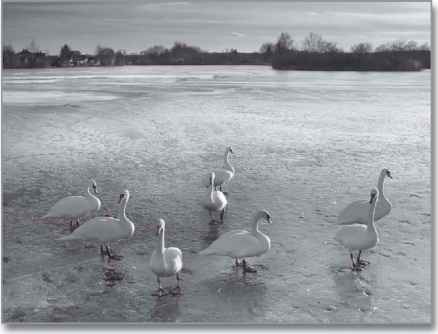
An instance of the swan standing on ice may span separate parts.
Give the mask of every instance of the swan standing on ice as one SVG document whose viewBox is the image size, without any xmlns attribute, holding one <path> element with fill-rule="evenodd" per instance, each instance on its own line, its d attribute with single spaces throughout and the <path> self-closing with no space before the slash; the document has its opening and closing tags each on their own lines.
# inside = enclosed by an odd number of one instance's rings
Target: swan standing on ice
<svg viewBox="0 0 438 334">
<path fill-rule="evenodd" d="M 358 224 L 342 227 L 340 231 L 336 235 L 335 239 L 343 245 L 350 253 L 350 258 L 352 262 L 352 270 L 361 270 L 361 267 L 366 265 L 369 261 L 361 261 L 360 257 L 363 250 L 374 248 L 379 241 L 378 233 L 375 227 L 374 220 L 375 211 L 378 200 L 379 191 L 375 188 L 373 188 L 370 194 L 370 198 L 368 206 L 368 218 L 367 225 Z M 358 251 L 356 262 L 354 260 L 353 251 Z"/>
<path fill-rule="evenodd" d="M 106 255 L 111 259 L 119 260 L 123 257 L 112 254 L 110 246 L 110 242 L 130 238 L 133 236 L 135 229 L 133 222 L 126 216 L 126 208 L 130 195 L 128 190 L 126 190 L 119 196 L 120 212 L 120 219 L 109 217 L 96 217 L 86 222 L 75 230 L 69 235 L 59 239 L 60 240 L 83 240 L 98 241 L 101 243 L 100 248 L 101 255 Z"/>
<path fill-rule="evenodd" d="M 227 146 L 225 151 L 224 162 L 224 167 L 225 168 L 214 171 L 216 177 L 214 182 L 214 186 L 216 190 L 218 186 L 220 191 L 222 191 L 222 186 L 230 182 L 233 177 L 234 177 L 235 171 L 234 167 L 231 165 L 230 160 L 230 154 L 233 154 L 233 150 L 232 150 L 231 146 Z"/>
<path fill-rule="evenodd" d="M 368 224 L 369 205 L 368 201 L 363 200 L 359 200 L 351 203 L 346 208 L 342 210 L 338 216 L 338 223 L 342 225 L 348 225 L 357 223 L 360 224 Z M 387 215 L 391 210 L 392 205 L 391 204 L 384 195 L 383 190 L 384 184 L 384 180 L 387 176 L 392 179 L 391 172 L 385 168 L 381 170 L 379 176 L 377 186 L 379 193 L 378 203 L 375 210 L 375 221 L 376 221 Z"/>
<path fill-rule="evenodd" d="M 89 215 L 100 210 L 101 204 L 100 199 L 96 196 L 94 194 L 98 194 L 96 182 L 93 180 L 91 180 L 91 185 L 87 189 L 87 196 L 69 196 L 62 199 L 55 203 L 55 204 L 49 211 L 46 215 L 40 219 L 51 218 L 59 218 L 70 219 L 70 230 L 73 231 L 74 230 L 73 223 L 74 218 L 77 228 L 79 225 L 79 218 Z M 91 189 L 93 189 L 94 195 L 92 194 Z"/>
<path fill-rule="evenodd" d="M 164 290 L 161 286 L 160 277 L 167 277 L 176 275 L 177 285 L 171 292 L 174 295 L 181 294 L 180 279 L 179 274 L 183 266 L 182 252 L 179 248 L 173 247 L 165 248 L 165 221 L 160 218 L 157 228 L 158 243 L 150 258 L 150 268 L 156 275 L 158 286 L 158 291 L 152 295 L 163 296 Z"/>
<path fill-rule="evenodd" d="M 214 183 L 215 185 L 215 174 L 216 173 L 212 172 L 210 177 L 210 181 L 211 191 L 209 196 L 208 201 L 204 206 L 209 212 L 210 217 L 213 223 L 215 222 L 214 218 L 212 214 L 214 212 L 220 212 L 220 221 L 223 222 L 224 215 L 227 204 L 227 200 L 226 197 L 223 192 L 219 190 L 215 190 Z"/>
<path fill-rule="evenodd" d="M 259 226 L 261 222 L 273 223 L 269 211 L 261 210 L 255 215 L 251 232 L 244 230 L 233 230 L 223 234 L 206 249 L 200 252 L 201 255 L 212 255 L 227 256 L 234 259 L 237 267 L 239 264 L 239 259 L 242 259 L 242 263 L 244 272 L 257 272 L 254 268 L 249 267 L 246 262 L 245 258 L 259 256 L 267 252 L 271 246 L 270 238 L 259 230 Z"/>
</svg>

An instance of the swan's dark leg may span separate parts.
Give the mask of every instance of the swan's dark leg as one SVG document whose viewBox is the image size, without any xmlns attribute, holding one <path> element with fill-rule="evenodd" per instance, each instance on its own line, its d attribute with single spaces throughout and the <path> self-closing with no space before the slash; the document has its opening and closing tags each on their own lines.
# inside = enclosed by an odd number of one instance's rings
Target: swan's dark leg
<svg viewBox="0 0 438 334">
<path fill-rule="evenodd" d="M 243 266 L 243 261 L 241 262 L 240 263 L 238 258 L 235 258 L 235 265 L 236 267 Z"/>
<path fill-rule="evenodd" d="M 70 222 L 70 232 L 73 232 L 74 231 L 73 222 L 73 218 Z"/>
<path fill-rule="evenodd" d="M 220 216 L 220 220 L 222 224 L 224 221 L 225 208 L 221 211 Z"/>
<path fill-rule="evenodd" d="M 209 210 L 210 222 L 211 225 L 213 225 L 217 224 L 216 220 L 213 215 L 212 210 Z"/>
<path fill-rule="evenodd" d="M 109 246 L 109 245 L 104 246 L 106 247 L 106 252 L 109 258 L 109 259 L 118 261 L 122 259 L 124 257 L 121 255 L 117 255 L 113 254 L 113 253 L 110 247 Z"/>
<path fill-rule="evenodd" d="M 352 269 L 354 269 L 356 265 L 355 264 L 354 260 L 353 253 L 350 253 L 350 257 L 352 264 Z"/>
<path fill-rule="evenodd" d="M 180 281 L 184 280 L 181 278 L 180 277 L 178 272 L 176 275 L 177 282 L 177 286 L 173 289 L 171 290 L 171 294 L 175 296 L 177 295 L 181 295 L 182 293 L 180 285 Z"/>
<path fill-rule="evenodd" d="M 103 257 L 107 254 L 104 248 L 103 244 L 101 244 L 100 247 L 100 255 Z"/>
<path fill-rule="evenodd" d="M 365 260 L 361 260 L 360 258 L 361 254 L 361 250 L 360 250 L 357 257 L 356 264 L 361 267 L 366 267 L 370 262 Z"/>
<path fill-rule="evenodd" d="M 158 290 L 152 293 L 152 296 L 157 296 L 159 297 L 167 295 L 167 294 L 163 288 L 162 289 L 160 279 L 157 275 Z"/>
<path fill-rule="evenodd" d="M 79 216 L 76 221 L 76 227 L 77 229 L 80 225 Z"/>
<path fill-rule="evenodd" d="M 362 269 L 358 262 L 356 262 L 355 264 L 354 259 L 353 253 L 350 253 L 350 258 L 352 262 L 352 271 L 361 271 Z M 358 257 L 359 259 L 359 254 Z"/>
<path fill-rule="evenodd" d="M 255 273 L 258 271 L 254 268 L 250 267 L 247 263 L 245 259 L 243 259 L 242 262 L 243 268 L 243 272 L 245 273 L 249 272 L 247 273 Z"/>
</svg>

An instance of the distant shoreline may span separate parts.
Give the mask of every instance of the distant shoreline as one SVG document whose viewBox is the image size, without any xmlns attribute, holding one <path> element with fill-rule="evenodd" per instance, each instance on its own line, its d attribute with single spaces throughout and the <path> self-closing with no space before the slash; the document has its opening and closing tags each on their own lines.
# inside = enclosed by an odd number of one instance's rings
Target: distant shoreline
<svg viewBox="0 0 438 334">
<path fill-rule="evenodd" d="M 431 68 L 430 50 L 427 44 L 419 46 L 415 41 L 396 41 L 381 45 L 374 49 L 369 43 L 360 43 L 351 47 L 351 51 L 347 52 L 337 47 L 335 43 L 326 41 L 319 35 L 312 33 L 304 40 L 302 49 L 295 48 L 293 39 L 286 33 L 282 33 L 276 43 L 264 43 L 261 47 L 259 52 L 240 52 L 236 49 L 232 49 L 221 52 L 208 52 L 181 42 L 176 42 L 171 48 L 155 45 L 137 54 L 132 53 L 128 54 L 122 50 L 114 51 L 112 48 L 97 46 L 95 54 L 84 54 L 78 50 L 73 50 L 66 44 L 61 47 L 59 55 L 50 55 L 40 51 L 34 46 L 16 53 L 11 46 L 3 46 L 3 69 L 20 68 L 62 68 L 85 67 L 105 67 L 131 65 L 173 65 L 177 66 L 182 65 L 202 66 L 209 65 L 234 65 L 271 66 L 276 70 L 317 71 L 417 71 Z"/>
</svg>

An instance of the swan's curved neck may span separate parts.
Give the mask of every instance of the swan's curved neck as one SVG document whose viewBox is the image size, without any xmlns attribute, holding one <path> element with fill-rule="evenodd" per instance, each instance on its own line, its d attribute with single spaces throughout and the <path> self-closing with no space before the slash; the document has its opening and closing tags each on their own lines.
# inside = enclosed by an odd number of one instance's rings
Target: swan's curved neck
<svg viewBox="0 0 438 334">
<path fill-rule="evenodd" d="M 125 198 L 121 204 L 120 209 L 120 215 L 119 213 L 120 219 L 121 221 L 125 221 L 127 219 L 126 214 L 126 208 L 128 200 L 128 198 L 126 198 L 126 200 Z"/>
<path fill-rule="evenodd" d="M 96 200 L 98 199 L 97 196 L 95 196 L 89 186 L 87 189 L 88 196 L 92 198 L 92 199 L 96 199 Z"/>
<path fill-rule="evenodd" d="M 157 250 L 160 254 L 164 253 L 165 245 L 164 237 L 165 231 L 165 230 L 163 227 L 159 234 L 157 246 Z"/>
<path fill-rule="evenodd" d="M 385 173 L 381 173 L 379 176 L 378 180 L 377 187 L 379 191 L 379 197 L 383 197 L 383 191 L 384 185 Z"/>
<path fill-rule="evenodd" d="M 256 215 L 253 222 L 252 231 L 253 235 L 257 235 L 262 234 L 259 228 L 261 217 L 260 217 L 257 215 Z"/>
<path fill-rule="evenodd" d="M 368 221 L 368 228 L 369 230 L 373 231 L 375 230 L 374 219 L 375 213 L 375 209 L 377 201 L 375 199 L 374 201 L 370 206 Z"/>
<path fill-rule="evenodd" d="M 224 164 L 225 168 L 234 173 L 234 167 L 231 165 L 230 160 L 230 152 L 228 151 L 226 151 L 224 159 Z"/>
<path fill-rule="evenodd" d="M 210 199 L 213 204 L 214 201 L 213 194 L 215 190 L 214 189 L 214 178 L 211 178 L 211 186 Z"/>
</svg>

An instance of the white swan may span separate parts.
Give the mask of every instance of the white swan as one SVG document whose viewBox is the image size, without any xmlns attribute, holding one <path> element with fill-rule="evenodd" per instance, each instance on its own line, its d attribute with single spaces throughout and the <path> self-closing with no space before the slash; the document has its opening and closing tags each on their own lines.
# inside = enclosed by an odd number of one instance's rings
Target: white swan
<svg viewBox="0 0 438 334">
<path fill-rule="evenodd" d="M 133 236 L 135 229 L 133 222 L 126 216 L 126 208 L 130 195 L 128 190 L 126 190 L 119 196 L 120 212 L 120 219 L 109 217 L 96 217 L 86 222 L 75 230 L 69 235 L 61 238 L 58 240 L 87 240 L 98 241 L 101 243 L 100 250 L 102 255 L 106 254 L 111 259 L 120 259 L 121 257 L 112 254 L 109 243 L 117 240 L 130 238 Z"/>
<path fill-rule="evenodd" d="M 179 274 L 183 266 L 182 252 L 179 248 L 173 247 L 165 248 L 165 221 L 161 218 L 157 227 L 158 242 L 156 248 L 153 252 L 150 259 L 150 267 L 157 277 L 158 291 L 153 295 L 163 296 L 164 290 L 161 286 L 160 277 L 167 277 L 176 275 L 177 285 L 175 289 L 171 290 L 171 294 L 181 294 L 181 289 L 179 283 L 181 279 Z"/>
<path fill-rule="evenodd" d="M 345 225 L 353 224 L 357 223 L 362 224 L 368 224 L 369 206 L 368 201 L 364 200 L 360 200 L 351 203 L 339 213 L 338 218 L 338 224 Z M 385 176 L 392 179 L 391 172 L 385 168 L 381 170 L 379 176 L 377 186 L 379 193 L 378 203 L 376 207 L 375 214 L 375 221 L 376 221 L 387 215 L 391 210 L 392 205 L 391 204 L 384 195 L 383 188 Z"/>
<path fill-rule="evenodd" d="M 234 177 L 235 171 L 234 167 L 231 165 L 230 160 L 230 154 L 233 154 L 233 150 L 232 150 L 231 146 L 227 146 L 225 151 L 224 162 L 224 168 L 214 171 L 216 177 L 214 183 L 215 190 L 218 186 L 221 191 L 222 191 L 222 186 L 230 182 L 233 177 Z"/>
<path fill-rule="evenodd" d="M 375 247 L 379 241 L 378 233 L 375 227 L 374 220 L 376 205 L 378 202 L 378 196 L 379 192 L 376 188 L 372 188 L 370 195 L 370 199 L 368 203 L 368 218 L 367 225 L 358 224 L 342 227 L 336 235 L 335 239 L 343 245 L 350 253 L 350 258 L 352 262 L 353 270 L 360 270 L 362 266 L 366 264 L 366 262 L 360 260 L 361 252 L 364 250 L 370 249 Z M 356 263 L 354 262 L 353 251 L 359 251 L 357 257 Z"/>
<path fill-rule="evenodd" d="M 213 223 L 215 221 L 212 214 L 214 212 L 220 212 L 220 221 L 223 222 L 223 219 L 226 207 L 228 202 L 227 201 L 226 197 L 222 191 L 214 189 L 215 178 L 215 174 L 216 173 L 212 172 L 210 178 L 210 182 L 211 190 L 208 198 L 208 202 L 204 205 L 205 207 L 209 212 L 210 217 Z"/>
<path fill-rule="evenodd" d="M 243 268 L 245 272 L 255 272 L 257 271 L 247 265 L 245 258 L 259 256 L 267 252 L 271 246 L 270 238 L 259 230 L 259 226 L 263 219 L 268 223 L 272 223 L 271 215 L 267 210 L 261 210 L 255 215 L 251 233 L 245 230 L 233 230 L 223 234 L 206 249 L 200 252 L 201 255 L 214 255 L 227 256 L 235 259 L 236 265 L 239 265 L 239 259 L 242 259 Z"/>
<path fill-rule="evenodd" d="M 69 196 L 62 199 L 55 203 L 55 204 L 49 211 L 46 215 L 40 219 L 53 218 L 59 218 L 70 219 L 70 230 L 73 230 L 73 220 L 76 219 L 76 227 L 79 226 L 79 218 L 87 216 L 91 214 L 100 210 L 101 204 L 100 199 L 91 192 L 90 185 L 87 189 L 87 196 Z M 91 187 L 94 193 L 98 194 L 96 182 L 93 180 L 91 180 Z"/>
</svg>

